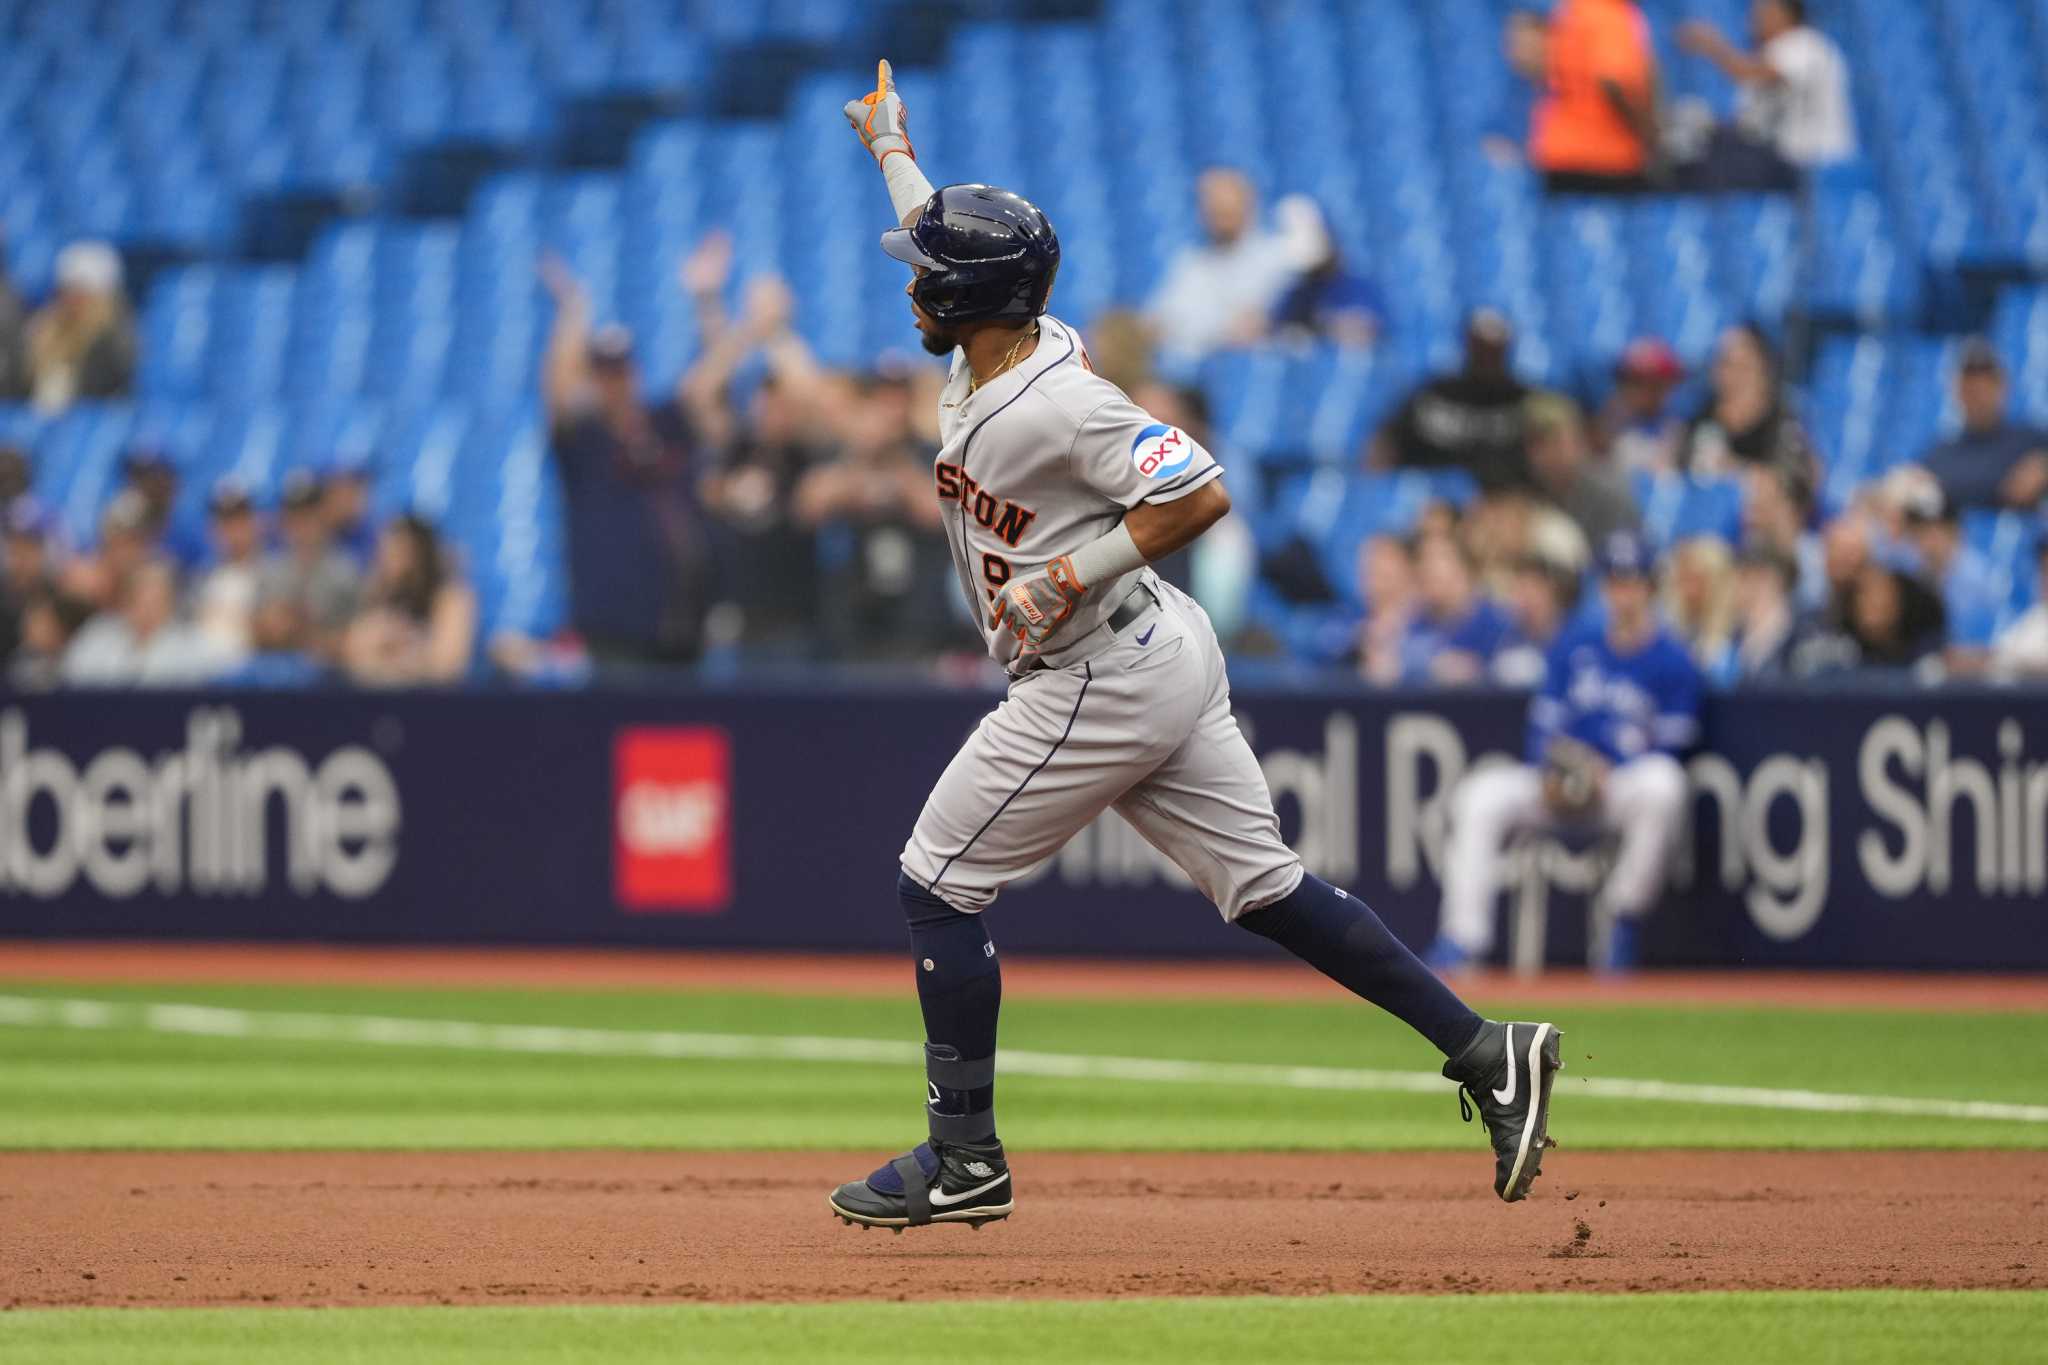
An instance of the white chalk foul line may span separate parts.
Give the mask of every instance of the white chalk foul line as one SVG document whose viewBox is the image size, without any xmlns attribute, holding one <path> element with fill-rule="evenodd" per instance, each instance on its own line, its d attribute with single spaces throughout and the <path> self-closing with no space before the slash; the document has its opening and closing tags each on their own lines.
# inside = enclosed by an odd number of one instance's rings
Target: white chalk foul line
<svg viewBox="0 0 2048 1365">
<path fill-rule="evenodd" d="M 918 1065 L 924 1050 L 914 1042 L 833 1037 L 632 1030 L 254 1010 L 171 1003 L 142 1003 L 0 995 L 0 1026 L 108 1030 L 277 1041 L 431 1048 L 504 1053 L 671 1059 Z M 1007 1075 L 1140 1082 L 1362 1092 L 1445 1093 L 1450 1086 L 1438 1073 L 1124 1057 L 1002 1049 L 997 1062 Z M 1575 1097 L 1810 1112 L 2048 1124 L 2048 1105 L 1592 1077 L 1577 1080 L 1567 1093 Z"/>
</svg>

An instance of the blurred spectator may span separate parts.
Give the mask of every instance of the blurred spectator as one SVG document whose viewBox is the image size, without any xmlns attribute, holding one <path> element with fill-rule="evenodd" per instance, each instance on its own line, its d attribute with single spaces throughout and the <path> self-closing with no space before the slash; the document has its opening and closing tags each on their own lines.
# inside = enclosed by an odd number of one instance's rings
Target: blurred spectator
<svg viewBox="0 0 2048 1365">
<path fill-rule="evenodd" d="M 1760 466 L 1752 470 L 1744 482 L 1742 511 L 1744 543 L 1765 545 L 1788 558 L 1795 566 L 1795 603 L 1803 613 L 1825 606 L 1830 592 L 1821 537 L 1812 527 L 1813 489 L 1804 474 L 1785 466 Z"/>
<path fill-rule="evenodd" d="M 153 532 L 149 505 L 143 494 L 134 488 L 123 488 L 110 499 L 101 516 L 99 542 L 95 553 L 74 558 L 59 569 L 59 585 L 64 592 L 100 610 L 109 608 L 124 597 L 129 578 L 138 567 L 161 551 Z"/>
<path fill-rule="evenodd" d="M 145 442 L 129 447 L 122 459 L 123 487 L 139 494 L 146 509 L 149 537 L 169 555 L 182 573 L 205 563 L 211 553 L 203 534 L 180 526 L 174 517 L 182 478 L 178 465 L 167 449 Z"/>
<path fill-rule="evenodd" d="M 1507 609 L 1512 624 L 1510 635 L 1493 657 L 1489 671 L 1491 680 L 1502 686 L 1532 689 L 1543 683 L 1549 651 L 1566 626 L 1578 601 L 1584 546 L 1574 538 L 1542 537 L 1518 560 L 1510 586 Z"/>
<path fill-rule="evenodd" d="M 795 490 L 795 519 L 837 542 L 838 552 L 825 558 L 821 579 L 815 587 L 824 635 L 837 656 L 860 659 L 919 658 L 948 637 L 953 626 L 937 595 L 950 587 L 949 554 L 940 527 L 940 505 L 931 488 L 931 452 L 917 444 L 910 429 L 908 382 L 902 378 L 875 377 L 863 382 L 860 400 L 845 429 L 845 442 L 837 458 L 810 471 Z"/>
<path fill-rule="evenodd" d="M 1817 482 L 1818 465 L 1805 430 L 1787 404 L 1775 349 L 1757 327 L 1747 323 L 1729 327 L 1721 336 L 1710 373 L 1710 393 L 1680 439 L 1677 466 L 1695 477 L 1725 477 L 1755 465 L 1778 466 Z"/>
<path fill-rule="evenodd" d="M 2007 576 L 1984 552 L 1964 540 L 1957 509 L 1937 485 L 1923 484 L 1913 490 L 1902 509 L 1904 529 L 1926 583 L 1941 598 L 1946 632 L 1945 664 L 1951 673 L 1974 674 L 1983 672 L 2009 596 Z"/>
<path fill-rule="evenodd" d="M 817 570 L 814 532 L 795 518 L 792 505 L 797 487 L 808 471 L 827 457 L 829 450 L 810 433 L 802 408 L 790 382 L 771 374 L 758 383 L 736 438 L 726 447 L 719 468 L 705 477 L 704 504 L 721 527 L 729 561 L 727 596 L 741 610 L 740 633 L 748 646 L 802 644 L 811 638 L 814 626 Z"/>
<path fill-rule="evenodd" d="M 30 491 L 32 485 L 33 463 L 28 451 L 12 442 L 0 441 L 0 509 Z"/>
<path fill-rule="evenodd" d="M 1959 507 L 2030 509 L 2048 492 L 2048 433 L 2009 420 L 2007 375 L 1995 348 L 1984 338 L 1972 338 L 1963 348 L 1955 381 L 1955 398 L 1962 415 L 1962 430 L 1932 447 L 1920 462 L 1938 480 L 1950 499 Z"/>
<path fill-rule="evenodd" d="M 1799 576 L 1796 561 L 1779 545 L 1764 539 L 1747 542 L 1736 562 L 1733 601 L 1733 629 L 1720 657 L 1709 665 L 1708 675 L 1713 682 L 1725 686 L 1784 679 L 1792 673 L 1792 655 L 1799 614 L 1792 595 Z"/>
<path fill-rule="evenodd" d="M 22 610 L 19 640 L 10 661 L 8 680 L 13 687 L 26 690 L 41 690 L 59 687 L 64 682 L 63 667 L 69 647 L 93 612 L 89 605 L 60 592 L 50 592 L 28 599 Z"/>
<path fill-rule="evenodd" d="M 1383 304 L 1372 282 L 1346 265 L 1316 201 L 1305 195 L 1290 195 L 1276 204 L 1275 215 L 1279 237 L 1299 273 L 1275 306 L 1270 321 L 1272 334 L 1280 339 L 1301 341 L 1326 340 L 1337 345 L 1358 348 L 1370 347 L 1378 337 Z"/>
<path fill-rule="evenodd" d="M 27 312 L 7 270 L 4 238 L 0 238 L 0 401 L 17 401 L 28 398 L 32 390 L 32 375 L 27 346 Z"/>
<path fill-rule="evenodd" d="M 1909 575 L 1874 561 L 1864 564 L 1850 584 L 1840 614 L 1847 634 L 1856 646 L 1858 662 L 1862 667 L 1912 667 L 1939 655 L 1946 626 L 1942 602 L 1931 590 Z"/>
<path fill-rule="evenodd" d="M 431 524 L 414 513 L 395 518 L 382 530 L 364 587 L 362 611 L 347 628 L 342 657 L 352 681 L 382 687 L 448 684 L 460 681 L 469 671 L 476 643 L 478 602 Z"/>
<path fill-rule="evenodd" d="M 111 246 L 99 241 L 80 241 L 67 246 L 56 256 L 56 294 L 29 322 L 28 339 L 32 399 L 45 412 L 61 411 L 76 401 L 124 396 L 131 390 L 136 359 L 135 331 L 122 284 L 121 259 Z"/>
<path fill-rule="evenodd" d="M 1648 24 L 1634 0 L 1560 0 L 1550 18 L 1544 41 L 1545 91 L 1531 117 L 1530 158 L 1551 193 L 1628 193 L 1648 190 L 1658 139 L 1656 124 L 1656 71 Z"/>
<path fill-rule="evenodd" d="M 296 604 L 308 623 L 314 652 L 325 660 L 338 657 L 342 634 L 356 610 L 361 578 L 350 559 L 334 546 L 319 481 L 307 470 L 296 470 L 286 476 L 281 487 L 279 522 L 281 549 L 263 562 L 258 579 L 258 602 L 282 598 Z"/>
<path fill-rule="evenodd" d="M 254 609 L 251 625 L 251 649 L 244 657 L 213 681 L 220 686 L 259 689 L 288 689 L 312 686 L 326 679 L 326 667 L 311 653 L 311 631 L 301 603 L 282 596 L 260 601 Z"/>
<path fill-rule="evenodd" d="M 1087 337 L 1087 354 L 1095 371 L 1128 394 L 1134 394 L 1153 378 L 1152 352 L 1153 342 L 1151 327 L 1139 313 L 1125 308 L 1111 308 L 1098 315 Z"/>
<path fill-rule="evenodd" d="M 1164 277 L 1145 309 L 1162 352 L 1185 365 L 1219 348 L 1251 342 L 1264 334 L 1269 316 L 1296 269 L 1281 239 L 1259 226 L 1257 193 L 1242 170 L 1213 166 L 1202 173 L 1195 188 L 1205 242 L 1182 247 L 1170 260 Z"/>
<path fill-rule="evenodd" d="M 1824 576 L 1825 610 L 1839 620 L 1841 606 L 1846 602 L 1850 589 L 1865 566 L 1873 561 L 1872 536 L 1869 516 L 1860 508 L 1851 508 L 1824 526 L 1822 533 L 1822 563 Z"/>
<path fill-rule="evenodd" d="M 1683 646 L 1659 625 L 1653 603 L 1648 548 L 1634 535 L 1621 532 L 1601 547 L 1605 623 L 1568 629 L 1551 649 L 1541 692 L 1530 702 L 1525 764 L 1482 764 L 1469 771 L 1450 795 L 1449 839 L 1445 849 L 1439 938 L 1427 957 L 1440 970 L 1457 970 L 1489 952 L 1495 934 L 1495 905 L 1508 839 L 1526 829 L 1587 828 L 1620 835 L 1617 856 L 1595 904 L 1612 921 L 1604 966 L 1613 971 L 1635 966 L 1639 922 L 1657 903 L 1687 810 L 1687 780 L 1677 758 L 1697 740 L 1700 678 Z"/>
<path fill-rule="evenodd" d="M 1483 128 L 1481 146 L 1486 155 L 1499 165 L 1520 165 L 1528 139 L 1535 92 L 1543 86 L 1546 61 L 1544 15 L 1535 9 L 1514 9 L 1503 22 L 1502 54 L 1514 79 L 1506 84 L 1503 101 Z"/>
<path fill-rule="evenodd" d="M 257 601 L 262 560 L 263 527 L 250 493 L 239 482 L 224 479 L 211 493 L 208 508 L 216 558 L 200 579 L 194 593 L 194 625 L 210 647 L 225 658 L 238 659 L 251 648 L 251 624 Z"/>
<path fill-rule="evenodd" d="M 225 662 L 192 627 L 177 620 L 177 580 L 175 568 L 162 558 L 147 560 L 128 576 L 117 607 L 99 612 L 76 634 L 64 656 L 61 675 L 67 684 L 90 686 L 176 686 L 197 684 L 220 670 Z"/>
<path fill-rule="evenodd" d="M 1626 474 L 1619 467 L 1592 459 L 1578 411 L 1568 398 L 1540 393 L 1528 401 L 1528 456 L 1531 476 L 1537 493 L 1571 519 L 1589 544 L 1603 543 L 1614 531 L 1637 529 L 1641 518 Z"/>
<path fill-rule="evenodd" d="M 1402 681 L 1411 684 L 1464 685 L 1482 680 L 1493 655 L 1510 639 L 1513 626 L 1505 611 L 1479 591 L 1474 560 L 1457 536 L 1432 535 L 1419 538 L 1414 549 L 1416 609 L 1409 623 L 1402 646 Z"/>
<path fill-rule="evenodd" d="M 1425 504 L 1425 514 L 1417 519 L 1416 539 L 1432 534 L 1454 535 L 1462 542 L 1474 563 L 1481 591 L 1504 599 L 1517 566 L 1530 547 L 1533 527 L 1545 517 L 1562 517 L 1561 513 L 1538 501 L 1524 489 L 1503 489 L 1480 494 L 1463 509 L 1462 515 L 1445 501 Z"/>
<path fill-rule="evenodd" d="M 1473 475 L 1483 489 L 1526 486 L 1528 479 L 1526 448 L 1526 402 L 1533 390 L 1514 376 L 1509 365 L 1514 332 L 1504 316 L 1484 308 L 1471 315 L 1465 330 L 1463 368 L 1430 378 L 1411 393 L 1376 434 L 1369 449 L 1368 462 L 1373 468 L 1462 469 Z"/>
<path fill-rule="evenodd" d="M 588 294 L 561 260 L 548 256 L 540 266 L 541 278 L 557 306 L 542 375 L 543 397 L 565 500 L 571 621 L 596 662 L 631 665 L 692 660 L 699 652 L 710 559 L 696 485 L 701 471 L 696 441 L 680 392 L 651 405 L 641 399 L 641 379 L 630 334 L 616 325 L 593 331 Z"/>
<path fill-rule="evenodd" d="M 372 507 L 377 462 L 370 451 L 356 449 L 336 453 L 327 463 L 321 475 L 322 508 L 336 546 L 360 568 L 366 568 L 374 554 L 376 531 Z"/>
<path fill-rule="evenodd" d="M 1802 171 L 1847 160 L 1856 155 L 1856 137 L 1844 58 L 1834 43 L 1806 21 L 1804 0 L 1753 0 L 1750 14 L 1754 53 L 1740 50 L 1709 21 L 1694 19 L 1679 26 L 1677 40 L 1682 50 L 1707 59 L 1740 86 L 1734 122 L 1711 129 L 1701 150 L 1680 173 L 1682 186 L 1710 190 L 1796 190 Z"/>
<path fill-rule="evenodd" d="M 1600 454 L 1618 471 L 1664 473 L 1676 468 L 1677 450 L 1686 424 L 1670 410 L 1670 395 L 1686 374 L 1675 352 L 1659 337 L 1639 337 L 1630 343 L 1617 363 L 1614 387 L 1593 422 L 1593 439 Z"/>
<path fill-rule="evenodd" d="M 1376 686 L 1392 686 L 1401 682 L 1404 670 L 1404 647 L 1418 608 L 1413 558 L 1408 544 L 1393 535 L 1375 535 L 1363 540 L 1358 553 L 1359 589 L 1366 610 L 1357 632 L 1353 655 L 1359 677 Z"/>
<path fill-rule="evenodd" d="M 710 234 L 686 259 L 679 278 L 695 305 L 700 342 L 699 357 L 682 379 L 680 390 L 703 449 L 718 452 L 701 483 L 701 498 L 714 526 L 723 572 L 722 608 L 713 633 L 733 636 L 750 648 L 806 652 L 816 643 L 817 565 L 814 531 L 795 517 L 792 506 L 797 487 L 809 470 L 830 456 L 834 439 L 819 420 L 824 386 L 812 356 L 792 328 L 792 299 L 780 280 L 763 276 L 749 283 L 740 319 L 728 320 L 721 300 L 730 272 L 730 244 L 721 234 Z M 756 353 L 764 353 L 770 370 L 756 385 L 743 414 L 733 409 L 731 393 L 736 372 Z"/>
<path fill-rule="evenodd" d="M 4 520 L 4 576 L 0 576 L 0 658 L 11 658 L 21 643 L 23 617 L 30 604 L 49 596 L 55 589 L 48 543 L 51 529 L 51 518 L 32 498 L 20 497 L 6 504 L 0 515 Z"/>
<path fill-rule="evenodd" d="M 1416 514 L 1411 535 L 1418 539 L 1431 536 L 1457 536 L 1468 527 L 1471 517 L 1469 509 L 1461 521 L 1460 509 L 1450 500 L 1443 498 L 1431 498 L 1426 500 Z M 1468 533 L 1462 536 L 1468 547 L 1472 547 L 1474 537 Z"/>
<path fill-rule="evenodd" d="M 1662 609 L 1671 628 L 1702 668 L 1712 669 L 1726 650 L 1733 627 L 1735 596 L 1732 553 L 1727 543 L 1714 535 L 1689 538 L 1672 547 L 1667 557 Z"/>
<path fill-rule="evenodd" d="M 2048 678 L 2048 538 L 2043 538 L 2036 547 L 2036 597 L 2032 606 L 1996 637 L 1992 649 L 1989 670 L 1993 677 L 2003 680 Z"/>
</svg>

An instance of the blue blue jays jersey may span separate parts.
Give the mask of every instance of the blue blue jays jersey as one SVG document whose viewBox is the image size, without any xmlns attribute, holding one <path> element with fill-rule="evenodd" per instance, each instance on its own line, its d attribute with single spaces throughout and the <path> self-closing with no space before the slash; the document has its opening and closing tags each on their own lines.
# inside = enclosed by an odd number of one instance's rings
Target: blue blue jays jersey
<svg viewBox="0 0 2048 1365">
<path fill-rule="evenodd" d="M 1650 751 L 1678 753 L 1697 741 L 1702 679 L 1686 648 L 1661 625 L 1647 646 L 1630 655 L 1617 655 L 1600 626 L 1581 626 L 1567 630 L 1549 651 L 1543 688 L 1531 703 L 1527 745 L 1529 762 L 1540 763 L 1552 739 L 1562 735 L 1591 746 L 1618 764 Z"/>
</svg>

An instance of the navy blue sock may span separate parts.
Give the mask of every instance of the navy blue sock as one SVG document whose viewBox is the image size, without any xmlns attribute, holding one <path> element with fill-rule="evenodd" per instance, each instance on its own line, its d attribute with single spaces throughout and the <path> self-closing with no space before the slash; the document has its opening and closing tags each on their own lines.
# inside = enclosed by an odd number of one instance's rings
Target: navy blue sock
<svg viewBox="0 0 2048 1365">
<path fill-rule="evenodd" d="M 993 1093 L 997 1026 L 1001 995 L 1000 965 L 981 915 L 960 913 L 903 873 L 899 876 L 899 895 L 909 923 L 918 992 L 926 1029 L 927 1106 L 931 1137 L 947 1142 L 986 1143 L 994 1140 Z"/>
<path fill-rule="evenodd" d="M 1429 1039 L 1447 1057 L 1455 1056 L 1475 1037 L 1483 1021 L 1389 931 L 1376 914 L 1361 901 L 1307 873 L 1297 888 L 1284 898 L 1238 917 L 1239 926 L 1277 943 L 1356 994 L 1395 1015 Z"/>
</svg>

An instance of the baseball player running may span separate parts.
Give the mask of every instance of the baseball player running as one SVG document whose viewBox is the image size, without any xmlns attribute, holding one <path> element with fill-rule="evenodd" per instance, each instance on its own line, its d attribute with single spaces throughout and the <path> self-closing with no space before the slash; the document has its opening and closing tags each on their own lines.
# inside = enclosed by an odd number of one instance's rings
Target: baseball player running
<svg viewBox="0 0 2048 1365">
<path fill-rule="evenodd" d="M 926 1037 L 928 1141 L 829 1195 L 831 1211 L 849 1223 L 890 1227 L 1003 1219 L 1014 1209 L 1013 1183 L 993 1111 L 1001 967 L 981 914 L 1005 886 L 1038 866 L 1105 809 L 1113 809 L 1189 876 L 1229 921 L 1274 941 L 1417 1030 L 1448 1059 L 1442 1071 L 1479 1110 L 1496 1154 L 1494 1188 L 1503 1201 L 1522 1200 L 1539 1171 L 1561 1035 L 1551 1023 L 1492 1023 L 1475 1014 L 1357 900 L 1308 873 L 1283 840 L 1262 771 L 1233 719 L 1222 651 L 1205 611 L 1147 567 L 1198 538 L 1230 509 L 1217 463 L 1183 431 L 1156 420 L 1092 371 L 1078 333 L 1045 312 L 1061 251 L 1046 215 L 1015 193 L 970 183 L 934 191 L 916 161 L 887 62 L 880 63 L 876 90 L 844 111 L 881 171 L 901 226 L 882 234 L 882 249 L 911 267 L 910 309 L 928 352 L 952 356 L 933 480 L 960 582 L 992 655 L 1011 675 L 1007 698 L 983 719 L 938 780 L 902 853 L 898 892 L 908 923 Z"/>
</svg>

